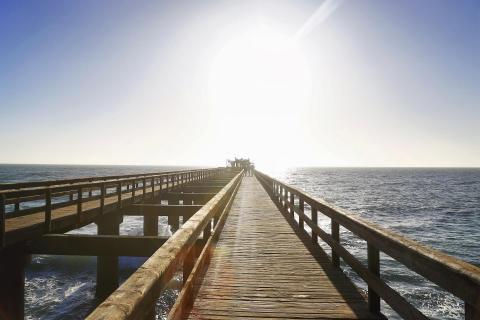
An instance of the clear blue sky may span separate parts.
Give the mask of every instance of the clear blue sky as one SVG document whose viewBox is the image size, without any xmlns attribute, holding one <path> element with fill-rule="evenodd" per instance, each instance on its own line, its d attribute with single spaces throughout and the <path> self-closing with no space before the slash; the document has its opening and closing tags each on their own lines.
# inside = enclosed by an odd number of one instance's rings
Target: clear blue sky
<svg viewBox="0 0 480 320">
<path fill-rule="evenodd" d="M 299 165 L 324 166 L 480 166 L 480 1 L 433 0 L 411 1 L 333 1 L 327 2 L 331 10 L 322 6 L 323 1 L 30 1 L 0 1 L 0 163 L 147 164 L 223 164 L 225 159 L 235 156 L 250 156 L 262 167 L 274 162 L 279 166 Z M 302 26 L 309 31 L 299 33 Z"/>
</svg>

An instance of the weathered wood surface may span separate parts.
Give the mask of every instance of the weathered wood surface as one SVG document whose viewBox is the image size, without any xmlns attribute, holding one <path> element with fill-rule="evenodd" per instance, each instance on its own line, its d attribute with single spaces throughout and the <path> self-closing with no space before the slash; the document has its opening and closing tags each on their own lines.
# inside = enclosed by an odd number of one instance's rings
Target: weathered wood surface
<svg viewBox="0 0 480 320">
<path fill-rule="evenodd" d="M 51 219 L 52 229 L 58 232 L 64 231 L 63 228 L 75 228 L 92 222 L 99 212 L 101 199 L 89 201 L 82 203 L 82 211 L 81 220 L 77 222 L 77 215 L 78 209 L 76 204 L 52 210 L 51 213 Z M 7 244 L 29 239 L 33 236 L 42 234 L 45 221 L 45 211 L 36 213 L 5 220 L 5 231 Z M 105 205 L 104 210 L 107 211 L 117 210 L 118 205 L 118 198 L 116 194 L 105 198 Z M 129 204 L 132 202 L 132 193 L 126 193 L 122 195 L 122 203 Z M 135 196 L 135 202 L 142 201 L 143 193 L 137 193 Z M 152 191 L 151 187 L 147 187 L 145 196 L 149 197 Z M 155 191 L 161 190 L 159 186 L 156 186 Z"/>
<path fill-rule="evenodd" d="M 194 204 L 202 204 L 202 205 L 208 202 L 216 193 L 189 193 L 171 192 L 167 192 L 169 193 L 164 193 L 159 197 L 163 200 L 176 201 L 182 200 L 182 201 Z"/>
<path fill-rule="evenodd" d="M 245 177 L 235 199 L 223 231 L 211 259 L 211 264 L 200 287 L 190 315 L 190 319 L 232 319 L 236 318 L 315 319 L 339 318 L 346 319 L 373 319 L 378 317 L 369 312 L 366 300 L 342 272 L 335 268 L 326 255 L 320 252 L 313 257 L 278 210 L 256 178 L 252 177 Z"/>
<path fill-rule="evenodd" d="M 378 295 L 401 316 L 406 319 L 427 319 L 425 315 L 381 279 L 379 275 L 377 251 L 383 252 L 417 273 L 465 301 L 466 319 L 480 319 L 480 268 L 452 256 L 446 254 L 361 218 L 352 212 L 335 206 L 321 199 L 315 198 L 302 191 L 270 177 L 256 170 L 256 174 L 275 200 L 292 217 L 296 215 L 311 227 L 314 238 L 318 236 L 333 249 L 332 259 L 337 265 L 339 256 L 369 285 L 371 305 L 374 309 L 379 309 Z M 338 229 L 340 225 L 349 230 L 367 242 L 370 253 L 368 254 L 369 264 L 368 269 L 340 244 L 339 233 Z M 316 225 L 311 218 L 306 215 L 298 206 L 292 206 L 294 198 L 304 201 L 318 214 L 323 214 L 331 219 L 332 225 L 332 235 L 328 234 Z"/>
<path fill-rule="evenodd" d="M 122 214 L 129 216 L 144 216 L 148 215 L 159 216 L 191 216 L 203 206 L 201 205 L 174 205 L 152 204 L 135 204 L 122 209 Z"/>
<path fill-rule="evenodd" d="M 60 234 L 54 235 L 45 235 L 26 245 L 26 253 L 31 254 L 69 255 L 103 256 L 143 256 L 147 257 L 152 255 L 157 249 L 167 241 L 169 237 L 143 236 L 129 236 L 107 235 L 82 235 Z"/>
<path fill-rule="evenodd" d="M 194 245 L 208 224 L 215 218 L 225 205 L 240 179 L 240 172 L 219 192 L 184 224 L 134 273 L 114 292 L 87 317 L 87 319 L 142 319 L 151 318 L 153 306 L 160 293 L 184 261 L 185 257 Z"/>
</svg>

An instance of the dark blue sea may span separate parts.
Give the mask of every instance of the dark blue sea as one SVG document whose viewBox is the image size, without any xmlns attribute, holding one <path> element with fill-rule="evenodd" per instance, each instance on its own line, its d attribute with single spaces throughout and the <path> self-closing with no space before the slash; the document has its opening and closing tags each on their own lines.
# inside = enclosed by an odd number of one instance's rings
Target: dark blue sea
<svg viewBox="0 0 480 320">
<path fill-rule="evenodd" d="M 473 264 L 480 265 L 480 169 L 375 168 L 292 168 L 287 170 L 268 173 L 315 196 L 357 213 L 361 216 L 418 241 Z M 26 313 L 28 319 L 83 319 L 95 304 L 95 257 L 72 257 L 35 255 L 26 269 Z M 382 278 L 431 318 L 442 319 L 463 319 L 463 303 L 415 274 L 383 254 L 381 258 L 381 270 Z M 52 179 L 165 171 L 184 169 L 179 167 L 101 166 L 46 166 L 0 165 L 0 183 Z M 341 229 L 341 243 L 352 253 L 362 261 L 366 260 L 366 244 L 346 230 Z M 177 276 L 158 303 L 160 314 L 174 302 L 181 277 Z M 138 235 L 142 234 L 142 221 L 140 217 L 127 217 L 121 227 L 121 234 Z M 121 277 L 125 279 L 145 260 L 139 258 L 120 258 Z M 366 285 L 346 266 L 342 266 L 360 288 L 365 289 Z M 71 233 L 96 234 L 96 225 L 90 225 Z M 170 232 L 166 220 L 160 220 L 160 232 L 167 236 Z M 382 311 L 390 318 L 399 318 L 386 306 L 382 304 Z M 328 229 L 331 225 L 329 219 L 320 219 L 321 227 Z"/>
</svg>

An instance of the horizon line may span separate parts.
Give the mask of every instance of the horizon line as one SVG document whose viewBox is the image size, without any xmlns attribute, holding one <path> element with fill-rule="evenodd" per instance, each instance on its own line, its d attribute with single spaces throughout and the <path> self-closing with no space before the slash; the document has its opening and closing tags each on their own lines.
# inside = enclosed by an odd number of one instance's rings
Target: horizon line
<svg viewBox="0 0 480 320">
<path fill-rule="evenodd" d="M 214 165 L 175 164 L 99 164 L 95 164 L 88 163 L 84 164 L 78 163 L 22 163 L 0 162 L 0 165 L 19 165 L 42 166 L 122 166 L 145 167 L 219 167 Z M 448 169 L 449 168 L 453 169 L 457 168 L 474 169 L 480 169 L 480 166 L 434 166 L 436 165 L 428 166 L 395 166 L 397 165 L 389 166 L 368 166 L 370 165 L 362 166 L 353 166 L 318 165 L 299 165 L 297 166 L 285 166 L 284 169 L 293 168 L 379 168 L 377 169 L 385 168 L 389 168 L 393 169 L 398 168 L 442 168 Z"/>
</svg>

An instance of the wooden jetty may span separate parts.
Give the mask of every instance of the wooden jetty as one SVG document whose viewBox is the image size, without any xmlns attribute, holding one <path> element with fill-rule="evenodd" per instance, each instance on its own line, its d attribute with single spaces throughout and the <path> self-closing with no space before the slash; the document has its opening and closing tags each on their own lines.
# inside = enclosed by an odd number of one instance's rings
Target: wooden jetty
<svg viewBox="0 0 480 320">
<path fill-rule="evenodd" d="M 168 315 L 168 319 L 382 319 L 380 301 L 387 303 L 404 319 L 428 319 L 413 304 L 382 280 L 380 266 L 380 251 L 464 301 L 466 319 L 480 319 L 480 269 L 474 266 L 378 226 L 257 171 L 254 177 L 244 177 L 241 168 L 215 168 L 139 175 L 117 176 L 0 185 L 0 319 L 22 319 L 24 315 L 24 266 L 30 254 L 82 255 L 97 256 L 97 298 L 102 301 L 87 319 L 155 319 L 156 301 L 176 272 L 183 272 L 183 286 L 175 303 Z M 340 226 L 347 229 L 367 243 L 368 261 L 365 265 L 341 245 Z M 148 260 L 121 285 L 118 281 L 118 256 L 148 256 Z M 125 215 L 144 216 L 144 236 L 119 236 L 119 227 Z M 341 260 L 352 268 L 368 285 L 368 292 L 364 293 L 356 287 L 342 270 Z M 167 216 L 173 235 L 167 238 L 158 236 L 158 216 Z M 64 233 L 95 222 L 98 228 L 98 235 L 73 235 Z M 325 230 L 318 225 L 319 214 L 331 218 L 331 230 Z M 320 247 L 319 242 L 324 242 L 333 250 L 330 256 Z"/>
</svg>

